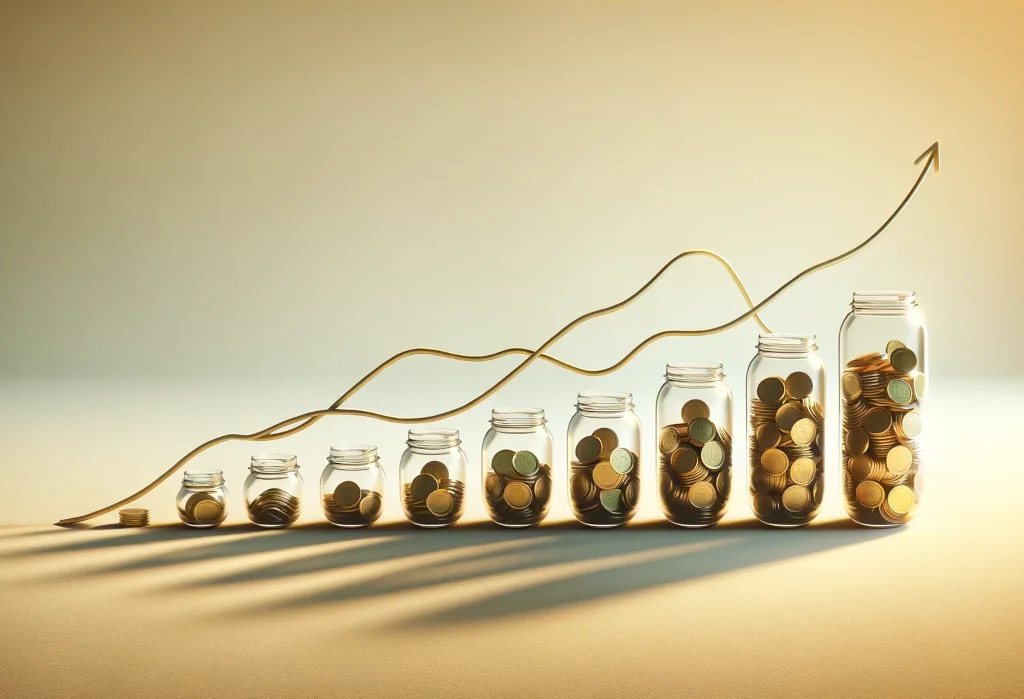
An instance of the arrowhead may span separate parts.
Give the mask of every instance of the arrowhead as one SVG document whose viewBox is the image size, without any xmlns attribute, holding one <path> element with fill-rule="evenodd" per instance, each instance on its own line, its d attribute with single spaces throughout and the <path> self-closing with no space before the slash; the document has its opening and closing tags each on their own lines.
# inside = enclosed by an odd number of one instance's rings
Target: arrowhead
<svg viewBox="0 0 1024 699">
<path fill-rule="evenodd" d="M 923 153 L 914 161 L 915 166 L 928 157 L 928 164 L 933 164 L 935 172 L 939 172 L 939 142 L 936 141 Z"/>
</svg>

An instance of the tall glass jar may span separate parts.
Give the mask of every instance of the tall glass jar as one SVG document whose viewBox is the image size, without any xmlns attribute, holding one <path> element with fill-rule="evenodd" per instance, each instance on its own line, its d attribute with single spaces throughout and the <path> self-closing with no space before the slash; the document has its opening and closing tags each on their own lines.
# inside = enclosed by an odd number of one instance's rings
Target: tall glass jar
<svg viewBox="0 0 1024 699">
<path fill-rule="evenodd" d="M 667 365 L 664 383 L 658 395 L 656 405 L 659 463 L 659 492 L 662 509 L 668 521 L 683 527 L 705 527 L 715 525 L 725 514 L 731 487 L 732 469 L 732 419 L 733 395 L 726 384 L 722 364 L 675 363 Z"/>
<path fill-rule="evenodd" d="M 401 458 L 399 469 L 403 507 L 408 520 L 421 527 L 434 528 L 450 526 L 459 520 L 464 512 L 467 457 L 462 449 L 459 431 L 455 429 L 413 429 L 408 432 L 407 448 Z"/>
<path fill-rule="evenodd" d="M 826 368 L 818 354 L 815 336 L 792 334 L 761 334 L 759 338 L 756 355 L 749 365 L 747 375 L 749 460 L 750 464 L 749 485 L 753 513 L 762 523 L 777 527 L 795 527 L 807 524 L 817 515 L 824 493 L 823 463 L 826 395 Z"/>
<path fill-rule="evenodd" d="M 327 520 L 336 526 L 348 528 L 366 527 L 378 520 L 382 513 L 384 486 L 384 474 L 377 455 L 377 447 L 370 445 L 354 444 L 332 446 L 320 480 L 320 488 L 322 507 Z"/>
<path fill-rule="evenodd" d="M 303 485 L 303 480 L 298 471 L 297 456 L 288 454 L 258 454 L 251 457 L 250 472 L 244 483 L 244 500 L 250 520 L 256 525 L 266 528 L 280 528 L 289 526 L 297 520 L 301 512 L 301 500 Z"/>
<path fill-rule="evenodd" d="M 635 515 L 639 500 L 641 429 L 639 420 L 633 411 L 634 405 L 631 393 L 582 392 L 578 394 L 575 414 L 570 421 L 567 432 L 569 472 L 569 498 L 573 513 L 581 523 L 595 527 L 615 527 L 626 523 Z"/>
<path fill-rule="evenodd" d="M 553 437 L 548 429 L 544 410 L 536 408 L 498 408 L 492 410 L 491 427 L 485 435 L 481 447 L 482 478 L 485 504 L 492 521 L 507 527 L 524 527 L 536 525 L 546 517 L 549 510 L 552 486 L 551 465 L 553 458 Z"/>
<path fill-rule="evenodd" d="M 192 528 L 210 528 L 221 524 L 227 517 L 229 498 L 222 471 L 203 472 L 199 471 L 185 471 L 182 485 L 176 497 L 176 508 L 182 522 Z"/>
<path fill-rule="evenodd" d="M 927 367 L 927 331 L 924 317 L 918 308 L 914 292 L 858 292 L 853 295 L 852 309 L 842 324 L 839 336 L 842 404 L 842 450 L 844 502 L 849 515 L 856 523 L 873 527 L 892 527 L 908 522 L 917 512 L 921 496 L 922 437 L 926 399 Z"/>
</svg>

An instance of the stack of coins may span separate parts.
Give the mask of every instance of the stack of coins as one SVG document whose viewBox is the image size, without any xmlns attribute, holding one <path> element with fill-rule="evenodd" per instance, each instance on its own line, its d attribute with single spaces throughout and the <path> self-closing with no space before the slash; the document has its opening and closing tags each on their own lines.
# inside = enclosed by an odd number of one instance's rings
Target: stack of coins
<svg viewBox="0 0 1024 699">
<path fill-rule="evenodd" d="M 681 409 L 682 422 L 665 426 L 660 430 L 658 444 L 660 454 L 659 489 L 663 511 L 667 519 L 681 526 L 702 527 L 716 524 L 725 513 L 731 486 L 731 437 L 726 429 L 710 420 L 710 407 L 698 398 L 687 402 Z"/>
<path fill-rule="evenodd" d="M 295 522 L 299 517 L 301 509 L 299 498 L 280 488 L 271 488 L 264 491 L 248 503 L 248 514 L 251 521 L 259 526 L 271 528 L 285 527 Z"/>
<path fill-rule="evenodd" d="M 774 376 L 763 379 L 757 387 L 757 397 L 750 400 L 750 489 L 754 513 L 762 522 L 782 526 L 796 526 L 808 523 L 815 517 L 823 499 L 824 407 L 811 396 L 815 388 L 809 374 L 797 370 L 784 379 Z"/>
<path fill-rule="evenodd" d="M 218 492 L 194 492 L 183 506 L 179 505 L 178 512 L 180 519 L 188 526 L 200 528 L 209 528 L 220 524 L 225 520 L 227 513 L 226 503 L 224 502 L 223 495 Z"/>
<path fill-rule="evenodd" d="M 369 526 L 379 519 L 382 512 L 382 495 L 375 491 L 363 489 L 354 481 L 344 481 L 337 485 L 333 491 L 323 496 L 323 510 L 328 521 L 336 525 L 346 527 L 360 527 Z"/>
<path fill-rule="evenodd" d="M 569 489 L 571 506 L 577 519 L 586 524 L 598 526 L 617 526 L 628 522 L 635 514 L 639 498 L 639 477 L 640 467 L 638 455 L 627 449 L 619 446 L 619 438 L 611 428 L 599 428 L 590 435 L 583 437 L 575 446 L 575 459 L 571 461 Z"/>
<path fill-rule="evenodd" d="M 847 511 L 856 522 L 876 526 L 890 526 L 904 523 L 913 517 L 918 506 L 920 490 L 919 466 L 921 451 L 919 439 L 923 426 L 919 403 L 925 391 L 925 375 L 917 371 L 918 359 L 915 353 L 896 339 L 887 344 L 884 353 L 871 353 L 859 356 L 849 361 L 841 380 L 843 400 L 843 461 L 844 497 Z"/>
<path fill-rule="evenodd" d="M 505 449 L 496 452 L 491 460 L 491 469 L 484 478 L 485 501 L 492 520 L 501 525 L 512 527 L 522 527 L 536 525 L 546 517 L 549 508 L 551 492 L 551 466 L 540 462 L 536 455 L 528 450 L 514 451 Z"/>
<path fill-rule="evenodd" d="M 124 508 L 119 511 L 119 524 L 124 527 L 143 527 L 149 525 L 149 511 L 145 508 Z"/>
<path fill-rule="evenodd" d="M 439 461 L 430 461 L 423 466 L 419 475 L 403 485 L 403 505 L 407 518 L 415 524 L 428 527 L 452 526 L 462 515 L 464 510 L 465 485 L 461 482 L 450 478 L 447 466 Z"/>
</svg>

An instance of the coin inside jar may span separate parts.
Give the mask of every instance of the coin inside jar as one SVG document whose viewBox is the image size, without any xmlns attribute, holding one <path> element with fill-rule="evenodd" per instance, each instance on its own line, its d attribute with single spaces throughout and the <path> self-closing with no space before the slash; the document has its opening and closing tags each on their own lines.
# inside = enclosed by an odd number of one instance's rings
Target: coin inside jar
<svg viewBox="0 0 1024 699">
<path fill-rule="evenodd" d="M 811 500 L 810 493 L 806 487 L 798 485 L 794 485 L 787 488 L 783 493 L 781 498 L 783 507 L 790 512 L 799 513 L 807 508 Z"/>
<path fill-rule="evenodd" d="M 791 465 L 789 471 L 789 475 L 793 482 L 799 485 L 808 486 L 813 481 L 816 469 L 813 461 L 808 458 L 797 458 Z"/>
<path fill-rule="evenodd" d="M 449 478 L 449 472 L 447 466 L 442 462 L 434 460 L 427 463 L 421 468 L 421 473 L 432 476 L 439 482 Z"/>
<path fill-rule="evenodd" d="M 520 481 L 512 481 L 506 486 L 504 492 L 503 497 L 508 505 L 514 509 L 520 510 L 525 508 L 530 505 L 533 499 L 533 494 L 528 485 Z"/>
<path fill-rule="evenodd" d="M 885 492 L 883 487 L 877 482 L 868 480 L 864 480 L 857 485 L 856 490 L 856 497 L 859 503 L 866 507 L 873 508 L 880 506 L 885 497 Z"/>
<path fill-rule="evenodd" d="M 854 400 L 861 396 L 862 390 L 862 386 L 860 378 L 855 372 L 845 372 L 841 379 L 841 388 L 844 396 L 849 400 Z"/>
<path fill-rule="evenodd" d="M 716 430 L 714 424 L 707 418 L 700 417 L 695 419 L 688 424 L 689 436 L 691 441 L 702 444 L 710 441 L 715 438 Z"/>
<path fill-rule="evenodd" d="M 790 374 L 787 378 L 785 384 L 787 390 L 791 396 L 797 399 L 802 399 L 809 396 L 813 390 L 813 382 L 809 375 L 801 371 L 797 371 Z"/>
<path fill-rule="evenodd" d="M 359 504 L 359 512 L 366 520 L 375 520 L 381 510 L 382 502 L 381 496 L 375 492 L 371 492 L 362 498 Z"/>
<path fill-rule="evenodd" d="M 581 463 L 586 464 L 594 463 L 599 460 L 603 448 L 600 439 L 591 435 L 583 437 L 577 444 L 575 448 L 575 453 L 577 458 Z"/>
<path fill-rule="evenodd" d="M 531 451 L 517 451 L 513 458 L 513 465 L 516 472 L 523 476 L 528 477 L 537 473 L 539 469 L 539 462 L 536 456 Z"/>
<path fill-rule="evenodd" d="M 701 450 L 700 460 L 708 469 L 715 470 L 721 467 L 725 460 L 725 451 L 721 444 L 715 441 L 708 441 Z"/>
<path fill-rule="evenodd" d="M 913 454 L 906 446 L 898 445 L 889 450 L 886 457 L 886 465 L 889 471 L 895 474 L 900 475 L 907 473 L 911 468 L 913 461 Z"/>
<path fill-rule="evenodd" d="M 222 506 L 216 500 L 210 499 L 206 499 L 194 506 L 193 517 L 198 523 L 213 523 L 220 519 L 223 511 Z"/>
<path fill-rule="evenodd" d="M 604 459 L 608 459 L 613 451 L 619 446 L 619 442 L 617 434 L 611 428 L 598 428 L 593 432 L 592 436 L 598 439 L 601 444 L 601 449 L 599 453 L 599 458 Z"/>
<path fill-rule="evenodd" d="M 600 503 L 603 508 L 610 513 L 617 513 L 621 511 L 621 506 L 622 494 L 620 490 L 615 489 L 603 490 L 600 495 Z"/>
<path fill-rule="evenodd" d="M 887 504 L 893 513 L 902 516 L 909 514 L 915 502 L 916 498 L 912 489 L 905 485 L 897 485 L 890 490 L 886 500 Z"/>
<path fill-rule="evenodd" d="M 889 411 L 882 408 L 874 408 L 865 415 L 863 422 L 863 430 L 872 435 L 879 435 L 889 430 L 892 424 L 892 417 Z"/>
<path fill-rule="evenodd" d="M 709 482 L 705 481 L 701 481 L 691 487 L 688 492 L 688 497 L 691 503 L 696 507 L 700 509 L 708 509 L 714 504 L 717 496 L 713 485 Z"/>
<path fill-rule="evenodd" d="M 620 482 L 621 475 L 614 470 L 609 462 L 601 461 L 594 469 L 592 476 L 594 482 L 600 489 L 614 489 Z"/>
<path fill-rule="evenodd" d="M 901 421 L 901 428 L 903 432 L 908 438 L 913 439 L 917 437 L 921 434 L 923 425 L 920 414 L 911 410 L 903 415 Z"/>
<path fill-rule="evenodd" d="M 486 494 L 493 499 L 497 499 L 501 497 L 502 493 L 502 487 L 501 478 L 495 473 L 488 473 L 484 480 L 484 485 Z"/>
<path fill-rule="evenodd" d="M 626 449 L 621 448 L 617 448 L 610 454 L 610 465 L 615 472 L 625 475 L 632 471 L 634 464 L 634 459 L 632 453 Z"/>
<path fill-rule="evenodd" d="M 663 428 L 659 434 L 659 451 L 663 454 L 670 454 L 680 445 L 680 436 L 678 431 L 674 427 L 668 426 Z"/>
<path fill-rule="evenodd" d="M 439 481 L 433 475 L 422 473 L 412 480 L 411 485 L 411 492 L 413 497 L 417 500 L 422 501 L 426 501 L 431 494 L 438 490 L 439 486 Z"/>
<path fill-rule="evenodd" d="M 340 508 L 345 509 L 355 508 L 358 504 L 361 497 L 361 490 L 358 484 L 352 481 L 344 481 L 335 488 L 333 495 L 335 505 Z"/>
<path fill-rule="evenodd" d="M 697 465 L 699 461 L 697 453 L 692 448 L 681 448 L 672 454 L 670 465 L 677 471 L 681 473 L 687 473 L 693 470 Z"/>
<path fill-rule="evenodd" d="M 862 454 L 866 453 L 870 445 L 870 439 L 868 435 L 864 430 L 858 428 L 854 428 L 847 431 L 846 436 L 846 447 L 849 452 L 853 454 Z"/>
<path fill-rule="evenodd" d="M 765 450 L 772 448 L 778 445 L 781 439 L 781 432 L 778 426 L 774 422 L 770 422 L 759 425 L 756 430 L 755 437 L 758 449 Z"/>
<path fill-rule="evenodd" d="M 803 417 L 803 411 L 799 403 L 793 402 L 789 402 L 780 407 L 776 413 L 776 422 L 780 428 L 785 431 L 791 431 L 796 422 Z"/>
<path fill-rule="evenodd" d="M 704 401 L 697 399 L 693 399 L 686 402 L 681 409 L 681 417 L 685 423 L 690 423 L 698 418 L 709 419 L 711 412 L 709 407 Z"/>
<path fill-rule="evenodd" d="M 765 471 L 772 475 L 780 475 L 785 473 L 789 466 L 789 460 L 786 453 L 776 448 L 765 450 L 761 457 L 761 464 Z"/>
<path fill-rule="evenodd" d="M 426 506 L 430 513 L 438 517 L 442 517 L 448 514 L 452 509 L 454 505 L 454 501 L 452 495 L 446 490 L 434 490 L 426 499 Z"/>
<path fill-rule="evenodd" d="M 791 432 L 791 437 L 794 443 L 798 445 L 805 446 L 811 444 L 814 440 L 817 433 L 816 423 L 808 418 L 802 418 L 793 425 Z"/>
<path fill-rule="evenodd" d="M 765 403 L 771 405 L 777 405 L 781 403 L 786 394 L 786 387 L 782 379 L 778 377 L 769 377 L 762 380 L 757 387 L 757 394 L 759 399 Z"/>
<path fill-rule="evenodd" d="M 916 354 L 908 348 L 905 347 L 895 348 L 889 358 L 890 363 L 894 369 L 901 373 L 910 373 L 916 368 L 918 360 Z"/>
<path fill-rule="evenodd" d="M 899 405 L 906 405 L 913 401 L 913 390 L 908 382 L 902 379 L 895 379 L 888 382 L 886 386 L 886 391 L 889 398 L 895 403 Z"/>
</svg>

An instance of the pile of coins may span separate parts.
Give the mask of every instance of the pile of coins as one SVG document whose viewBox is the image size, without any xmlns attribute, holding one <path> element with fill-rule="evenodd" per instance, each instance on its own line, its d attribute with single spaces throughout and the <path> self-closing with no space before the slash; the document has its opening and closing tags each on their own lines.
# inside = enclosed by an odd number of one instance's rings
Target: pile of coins
<svg viewBox="0 0 1024 699">
<path fill-rule="evenodd" d="M 413 523 L 421 526 L 436 527 L 453 525 L 462 515 L 464 510 L 465 486 L 461 481 L 450 479 L 448 467 L 440 461 L 430 461 L 423 466 L 419 475 L 403 485 L 403 505 L 407 518 Z"/>
<path fill-rule="evenodd" d="M 634 516 L 639 500 L 639 476 L 640 466 L 638 456 L 630 450 L 620 447 L 617 434 L 609 428 L 599 428 L 590 435 L 584 437 L 576 444 L 574 452 L 576 458 L 571 461 L 569 489 L 571 506 L 576 517 L 582 523 L 597 526 L 618 526 L 627 522 Z"/>
<path fill-rule="evenodd" d="M 356 482 L 347 480 L 337 485 L 332 492 L 323 495 L 323 511 L 328 521 L 336 525 L 346 527 L 360 527 L 369 526 L 380 518 L 382 511 L 382 495 L 375 491 L 361 488 Z"/>
<path fill-rule="evenodd" d="M 813 398 L 814 383 L 808 374 L 797 370 L 784 379 L 774 376 L 763 379 L 756 389 L 757 397 L 750 400 L 750 489 L 754 513 L 763 523 L 783 526 L 796 526 L 808 523 L 815 517 L 823 499 L 824 407 Z"/>
<path fill-rule="evenodd" d="M 925 374 L 916 371 L 919 358 L 899 340 L 891 340 L 883 353 L 869 353 L 850 360 L 841 379 L 843 402 L 842 426 L 843 434 L 843 473 L 845 504 L 850 517 L 863 525 L 890 526 L 904 523 L 913 517 L 918 506 L 920 487 L 919 465 L 921 449 L 918 439 L 923 427 L 919 402 L 925 392 Z"/>
<path fill-rule="evenodd" d="M 264 491 L 248 503 L 248 516 L 253 523 L 265 527 L 285 527 L 295 522 L 299 517 L 301 509 L 299 498 L 280 488 L 271 488 Z"/>
<path fill-rule="evenodd" d="M 125 527 L 144 527 L 149 524 L 150 518 L 148 509 L 144 508 L 124 508 L 119 511 L 119 525 Z"/>
<path fill-rule="evenodd" d="M 731 486 L 731 437 L 726 429 L 710 420 L 710 407 L 698 398 L 685 403 L 681 410 L 682 423 L 667 425 L 660 430 L 658 444 L 660 455 L 659 490 L 663 512 L 668 519 L 677 525 L 696 527 L 711 526 L 719 521 L 725 513 Z"/>
<path fill-rule="evenodd" d="M 225 520 L 227 513 L 226 504 L 223 500 L 223 496 L 218 493 L 210 492 L 195 492 L 188 498 L 183 507 L 179 504 L 178 511 L 180 519 L 187 525 L 193 527 L 206 528 L 218 525 Z"/>
<path fill-rule="evenodd" d="M 536 525 L 546 517 L 549 508 L 552 482 L 550 465 L 541 462 L 533 452 L 527 450 L 515 451 L 505 449 L 495 453 L 491 460 L 491 471 L 487 473 L 484 479 L 485 502 L 493 521 L 504 526 L 521 527 Z"/>
</svg>

